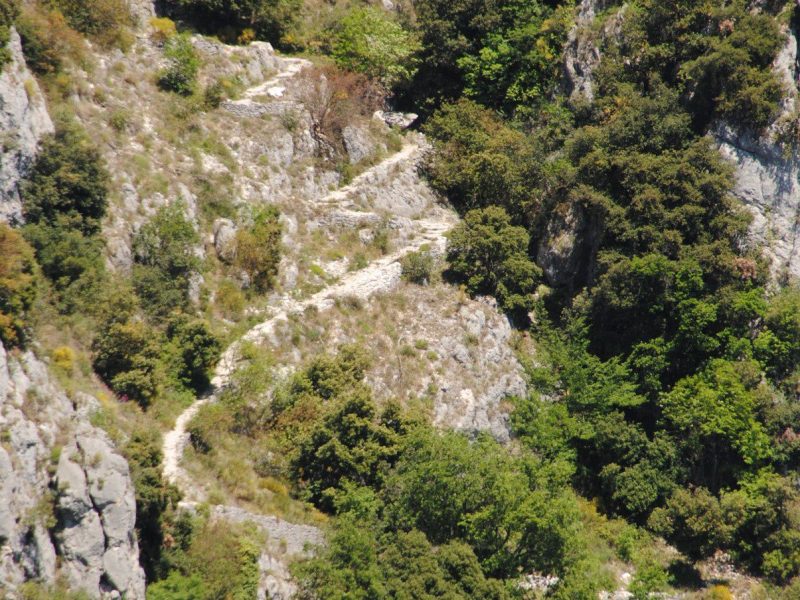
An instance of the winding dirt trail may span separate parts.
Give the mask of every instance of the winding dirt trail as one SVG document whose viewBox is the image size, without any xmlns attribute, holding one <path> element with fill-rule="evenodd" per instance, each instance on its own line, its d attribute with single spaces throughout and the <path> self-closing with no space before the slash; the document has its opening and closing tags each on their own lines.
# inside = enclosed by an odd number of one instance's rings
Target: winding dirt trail
<svg viewBox="0 0 800 600">
<path fill-rule="evenodd" d="M 456 223 L 454 214 L 444 209 L 434 209 L 431 216 L 414 221 L 414 234 L 403 246 L 390 254 L 375 260 L 364 268 L 347 274 L 334 283 L 300 302 L 285 296 L 271 317 L 251 329 L 224 351 L 215 370 L 210 391 L 198 398 L 178 416 L 172 429 L 163 438 L 163 474 L 165 479 L 179 488 L 188 504 L 205 501 L 204 494 L 193 482 L 181 465 L 181 459 L 188 440 L 187 426 L 202 406 L 218 399 L 220 392 L 228 385 L 235 370 L 242 342 L 260 342 L 274 337 L 275 325 L 288 320 L 289 316 L 313 307 L 321 312 L 332 308 L 338 298 L 350 297 L 366 300 L 374 294 L 389 291 L 399 283 L 401 272 L 400 260 L 407 254 L 427 244 L 443 252 L 445 244 L 445 234 Z M 364 186 L 374 185 L 378 174 L 384 174 L 403 162 L 418 161 L 420 146 L 408 141 L 399 151 L 361 174 L 345 187 L 332 191 L 318 202 L 327 209 L 347 208 L 349 196 Z M 237 103 L 254 103 L 253 98 L 263 95 L 281 96 L 282 92 L 273 94 L 282 82 L 294 76 L 310 63 L 303 59 L 286 58 L 284 69 L 270 79 L 247 90 Z"/>
</svg>

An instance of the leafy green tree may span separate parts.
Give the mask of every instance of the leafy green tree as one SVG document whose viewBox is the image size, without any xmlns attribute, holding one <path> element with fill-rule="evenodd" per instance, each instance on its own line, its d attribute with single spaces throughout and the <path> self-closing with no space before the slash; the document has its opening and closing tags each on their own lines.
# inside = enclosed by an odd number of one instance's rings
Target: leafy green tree
<svg viewBox="0 0 800 600">
<path fill-rule="evenodd" d="M 362 73 L 379 81 L 388 90 L 408 84 L 416 72 L 419 45 L 413 34 L 404 29 L 399 23 L 389 18 L 385 12 L 372 7 L 352 9 L 339 23 L 332 50 L 333 57 L 339 66 L 345 69 Z"/>
<path fill-rule="evenodd" d="M 463 100 L 443 106 L 425 125 L 425 131 L 433 140 L 435 151 L 426 160 L 425 171 L 433 186 L 448 197 L 458 210 L 464 212 L 476 208 L 483 208 L 490 204 L 500 205 L 512 214 L 522 215 L 525 221 L 535 220 L 540 205 L 533 192 L 533 186 L 545 179 L 541 168 L 543 158 L 535 144 L 521 132 L 506 125 L 492 112 L 469 100 Z"/>
<path fill-rule="evenodd" d="M 765 327 L 758 335 L 754 343 L 756 355 L 765 365 L 767 371 L 774 379 L 779 380 L 788 376 L 800 365 L 800 289 L 793 286 L 781 289 L 776 296 L 770 299 L 763 315 Z"/>
<path fill-rule="evenodd" d="M 382 535 L 377 532 L 384 525 L 376 519 L 377 512 L 373 510 L 363 511 L 356 507 L 355 495 L 364 500 L 362 488 L 349 490 L 343 503 L 338 503 L 340 514 L 326 548 L 320 550 L 317 557 L 295 566 L 293 570 L 300 583 L 301 597 L 310 599 L 347 598 L 381 599 L 410 597 L 419 599 L 450 598 L 505 600 L 509 597 L 501 581 L 486 578 L 474 553 L 468 545 L 457 541 L 434 547 L 419 530 L 405 532 L 389 531 Z"/>
<path fill-rule="evenodd" d="M 35 249 L 37 258 L 43 273 L 51 282 L 57 296 L 59 309 L 66 313 L 73 313 L 92 304 L 92 296 L 97 294 L 100 287 L 107 284 L 107 275 L 102 254 L 103 246 L 102 241 L 96 236 L 86 236 L 78 230 L 44 224 L 24 226 L 23 233 L 25 237 Z"/>
<path fill-rule="evenodd" d="M 544 96 L 559 79 L 557 61 L 551 59 L 559 54 L 567 31 L 570 14 L 566 9 L 556 15 L 550 3 L 534 1 L 506 0 L 491 2 L 484 0 L 415 0 L 414 7 L 423 47 L 420 72 L 415 84 L 415 91 L 423 110 L 432 108 L 443 99 L 455 99 L 467 85 L 467 93 L 473 93 L 488 105 L 512 110 Z"/>
<path fill-rule="evenodd" d="M 31 170 L 22 186 L 23 211 L 27 222 L 76 229 L 88 237 L 99 232 L 101 221 L 106 212 L 109 177 L 96 147 L 75 124 L 61 123 L 54 134 L 45 138 Z"/>
<path fill-rule="evenodd" d="M 362 527 L 352 515 L 342 515 L 333 534 L 329 539 L 328 548 L 320 557 L 301 563 L 293 568 L 294 574 L 298 577 L 304 598 L 316 600 L 367 600 L 387 598 L 378 558 L 379 548 L 373 532 L 367 527 Z"/>
<path fill-rule="evenodd" d="M 691 489 L 677 488 L 664 507 L 656 509 L 652 514 L 648 524 L 657 534 L 662 536 L 693 560 L 698 560 L 712 555 L 717 548 L 723 547 L 730 543 L 733 532 L 734 525 L 728 521 L 718 499 L 703 487 Z"/>
<path fill-rule="evenodd" d="M 630 15 L 626 15 L 623 39 L 634 41 L 609 50 L 613 58 L 604 62 L 601 84 L 613 88 L 618 82 L 633 81 L 644 88 L 657 77 L 680 90 L 683 102 L 693 114 L 697 130 L 701 131 L 715 118 L 729 119 L 733 122 L 743 119 L 756 128 L 763 127 L 776 112 L 782 91 L 780 82 L 769 67 L 784 41 L 778 22 L 766 11 L 751 11 L 745 1 L 704 5 L 688 0 L 679 0 L 666 5 L 653 0 L 639 0 Z M 632 52 L 638 53 L 636 62 L 625 62 Z"/>
<path fill-rule="evenodd" d="M 292 462 L 292 470 L 295 478 L 310 500 L 320 507 L 329 511 L 333 509 L 335 496 L 345 481 L 364 486 L 380 486 L 388 468 L 395 460 L 399 452 L 399 441 L 397 433 L 379 415 L 367 389 L 357 388 L 338 397 L 321 423 L 314 427 L 300 443 L 296 456 Z"/>
<path fill-rule="evenodd" d="M 734 554 L 754 571 L 762 573 L 774 581 L 783 583 L 800 574 L 800 495 L 795 485 L 788 479 L 768 470 L 762 470 L 745 478 L 739 489 L 724 493 L 721 498 L 727 521 L 736 527 L 730 546 Z"/>
<path fill-rule="evenodd" d="M 493 294 L 503 309 L 511 313 L 525 313 L 533 307 L 533 293 L 541 275 L 541 270 L 528 258 L 527 251 L 530 237 L 524 228 L 512 225 L 510 218 L 503 208 L 491 206 L 484 209 L 477 209 L 467 213 L 463 223 L 454 228 L 449 237 L 447 255 L 450 272 L 458 279 L 464 281 L 471 294 Z"/>
<path fill-rule="evenodd" d="M 64 122 L 58 124 L 56 134 L 45 140 L 33 166 L 22 186 L 23 209 L 27 222 L 22 233 L 34 248 L 43 273 L 53 285 L 59 308 L 62 312 L 71 313 L 88 308 L 106 281 L 105 264 L 102 255 L 103 244 L 98 235 L 102 219 L 106 213 L 109 177 L 96 148 L 76 123 Z"/>
<path fill-rule="evenodd" d="M 389 527 L 406 530 L 417 528 L 434 544 L 442 544 L 459 539 L 473 547 L 485 574 L 505 578 L 520 570 L 534 569 L 562 573 L 568 562 L 574 532 L 572 526 L 576 508 L 570 494 L 558 488 L 550 491 L 545 480 L 540 482 L 535 479 L 536 467 L 512 458 L 492 440 L 483 437 L 472 443 L 460 434 L 422 430 L 411 435 L 387 485 L 389 496 L 387 506 Z"/>
<path fill-rule="evenodd" d="M 7 346 L 19 345 L 25 341 L 25 331 L 29 324 L 28 319 L 30 310 L 37 296 L 37 271 L 32 249 L 19 234 L 4 223 L 0 223 L 0 342 Z"/>
<path fill-rule="evenodd" d="M 158 74 L 158 85 L 164 90 L 174 92 L 186 96 L 190 95 L 195 92 L 197 75 L 200 65 L 200 59 L 192 44 L 188 34 L 178 34 L 169 38 L 164 47 L 164 55 L 167 60 L 167 65 Z"/>
<path fill-rule="evenodd" d="M 455 61 L 462 74 L 465 95 L 487 106 L 503 108 L 517 116 L 533 114 L 531 107 L 540 103 L 551 90 L 560 75 L 558 57 L 562 51 L 563 43 L 572 21 L 570 12 L 566 6 L 553 11 L 547 5 L 534 2 L 526 3 L 509 2 L 506 10 L 518 13 L 516 23 L 505 30 L 489 32 L 484 39 L 482 46 L 477 53 L 463 55 Z"/>
<path fill-rule="evenodd" d="M 175 202 L 161 208 L 148 223 L 144 224 L 134 237 L 133 246 L 135 261 L 133 272 L 134 286 L 146 309 L 156 316 L 163 317 L 175 310 L 189 305 L 189 290 L 192 278 L 199 272 L 200 260 L 195 254 L 194 247 L 199 242 L 199 237 L 193 226 L 185 217 L 183 205 L 179 202 Z"/>
</svg>

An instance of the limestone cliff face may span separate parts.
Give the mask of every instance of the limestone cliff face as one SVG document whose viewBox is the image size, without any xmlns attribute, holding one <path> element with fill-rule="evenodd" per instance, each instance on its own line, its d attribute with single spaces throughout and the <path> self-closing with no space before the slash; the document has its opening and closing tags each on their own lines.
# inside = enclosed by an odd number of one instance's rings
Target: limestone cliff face
<svg viewBox="0 0 800 600">
<path fill-rule="evenodd" d="M 36 81 L 26 65 L 23 55 L 19 35 L 12 29 L 9 44 L 11 59 L 0 74 L 0 220 L 15 223 L 21 222 L 22 215 L 19 191 L 20 180 L 28 171 L 34 159 L 39 141 L 44 135 L 53 131 L 53 124 L 48 113 L 43 95 Z"/>
<path fill-rule="evenodd" d="M 33 579 L 49 585 L 61 576 L 74 590 L 83 590 L 92 598 L 124 598 L 134 600 L 144 599 L 144 574 L 138 562 L 138 545 L 134 529 L 136 513 L 133 486 L 127 464 L 104 432 L 90 424 L 91 413 L 98 407 L 94 397 L 79 393 L 72 399 L 54 382 L 45 365 L 30 352 L 9 353 L 0 344 L 0 598 L 18 598 L 20 585 Z"/>
</svg>

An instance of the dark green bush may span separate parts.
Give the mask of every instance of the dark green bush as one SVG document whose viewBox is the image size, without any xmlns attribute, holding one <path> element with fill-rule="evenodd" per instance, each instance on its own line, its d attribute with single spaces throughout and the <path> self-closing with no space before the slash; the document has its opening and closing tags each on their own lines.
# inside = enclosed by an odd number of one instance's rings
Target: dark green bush
<svg viewBox="0 0 800 600">
<path fill-rule="evenodd" d="M 96 146 L 75 123 L 60 123 L 54 135 L 45 138 L 31 170 L 22 186 L 23 211 L 27 222 L 34 224 L 46 224 L 63 228 L 76 229 L 88 237 L 99 232 L 101 221 L 106 212 L 109 177 Z"/>
<path fill-rule="evenodd" d="M 160 347 L 163 341 L 157 331 L 141 322 L 130 321 L 125 323 L 112 323 L 100 331 L 93 344 L 93 365 L 95 370 L 113 390 L 118 395 L 124 399 L 134 400 L 145 408 L 154 400 L 164 384 L 164 372 L 160 357 Z"/>
<path fill-rule="evenodd" d="M 402 276 L 406 281 L 420 285 L 427 285 L 430 281 L 434 265 L 434 261 L 433 257 L 429 251 L 420 250 L 407 253 L 401 260 Z"/>
<path fill-rule="evenodd" d="M 208 372 L 217 363 L 221 350 L 221 344 L 217 337 L 213 335 L 205 321 L 198 319 L 193 319 L 185 315 L 174 315 L 167 324 L 166 334 L 171 346 L 170 350 L 174 355 L 177 380 L 199 393 L 209 384 Z"/>
<path fill-rule="evenodd" d="M 528 257 L 529 235 L 524 228 L 512 225 L 509 215 L 502 208 L 490 206 L 484 209 L 476 209 L 467 213 L 463 222 L 452 231 L 449 238 L 447 256 L 450 274 L 465 284 L 470 293 L 496 296 L 502 309 L 520 316 L 533 308 L 533 293 L 541 277 L 541 271 Z"/>
<path fill-rule="evenodd" d="M 284 35 L 296 20 L 301 8 L 300 0 L 178 0 L 171 9 L 200 27 L 204 31 L 220 35 L 232 44 L 249 36 L 241 34 L 246 30 L 254 31 L 258 39 L 267 40 L 279 45 Z"/>
</svg>

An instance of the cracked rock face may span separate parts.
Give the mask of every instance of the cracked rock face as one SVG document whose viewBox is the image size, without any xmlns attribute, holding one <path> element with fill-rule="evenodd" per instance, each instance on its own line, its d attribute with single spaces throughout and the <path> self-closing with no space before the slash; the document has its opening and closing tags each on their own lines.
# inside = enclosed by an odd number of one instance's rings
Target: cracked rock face
<svg viewBox="0 0 800 600">
<path fill-rule="evenodd" d="M 48 113 L 43 94 L 32 74 L 27 68 L 22 52 L 20 38 L 16 31 L 12 28 L 8 47 L 12 58 L 4 67 L 0 77 L 0 220 L 15 223 L 22 222 L 22 209 L 19 191 L 20 180 L 27 174 L 34 160 L 40 139 L 45 135 L 54 131 L 53 124 Z"/>
<path fill-rule="evenodd" d="M 11 594 L 2 598 L 14 598 L 20 585 L 35 578 L 49 585 L 62 576 L 73 590 L 84 590 L 92 598 L 111 598 L 144 599 L 144 574 L 138 562 L 138 546 L 134 528 L 136 512 L 133 486 L 126 461 L 117 452 L 106 434 L 89 423 L 90 414 L 97 408 L 97 400 L 85 394 L 76 393 L 74 404 L 52 380 L 44 364 L 29 351 L 20 355 L 8 354 L 0 344 L 0 431 L 4 432 L 0 447 L 0 589 Z"/>
</svg>

